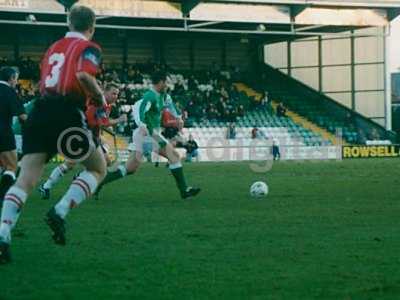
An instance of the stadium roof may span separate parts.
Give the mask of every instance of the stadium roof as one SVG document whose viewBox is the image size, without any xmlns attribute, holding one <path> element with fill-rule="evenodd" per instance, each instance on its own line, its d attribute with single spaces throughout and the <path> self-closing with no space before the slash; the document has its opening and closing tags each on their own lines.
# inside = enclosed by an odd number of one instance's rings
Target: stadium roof
<svg viewBox="0 0 400 300">
<path fill-rule="evenodd" d="M 342 31 L 348 34 L 349 30 L 359 28 L 374 26 L 385 26 L 394 18 L 400 14 L 400 0 L 364 0 L 344 1 L 322 0 L 177 0 L 170 1 L 161 0 L 81 0 L 78 2 L 93 7 L 98 15 L 98 27 L 103 28 L 133 30 L 159 30 L 179 32 L 239 34 L 270 36 L 311 36 L 327 34 L 339 35 Z M 5 0 L 0 2 L 0 23 L 43 25 L 48 26 L 66 26 L 64 8 L 54 0 Z M 26 18 L 30 14 L 34 14 L 36 18 Z"/>
</svg>

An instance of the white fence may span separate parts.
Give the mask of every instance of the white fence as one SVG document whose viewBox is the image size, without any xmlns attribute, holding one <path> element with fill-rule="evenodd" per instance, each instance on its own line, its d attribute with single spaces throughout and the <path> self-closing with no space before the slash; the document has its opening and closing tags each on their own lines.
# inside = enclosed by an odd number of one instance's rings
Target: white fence
<svg viewBox="0 0 400 300">
<path fill-rule="evenodd" d="M 239 161 L 257 161 L 272 160 L 272 147 L 268 146 L 240 147 L 219 146 L 217 147 L 199 148 L 199 155 L 198 159 L 194 161 L 205 162 Z M 280 147 L 281 160 L 342 160 L 342 147 L 338 146 L 323 146 L 319 147 L 297 146 L 282 146 Z M 120 160 L 125 161 L 130 153 L 125 149 L 120 151 Z M 181 148 L 177 148 L 183 158 L 186 156 L 186 151 Z M 153 154 L 152 159 L 155 161 L 159 160 L 162 161 L 166 161 L 164 159 L 160 159 L 157 154 Z"/>
<path fill-rule="evenodd" d="M 259 147 L 225 147 L 203 148 L 199 148 L 199 161 L 255 161 L 272 160 L 272 147 L 261 146 Z M 342 156 L 341 147 L 333 146 L 310 147 L 304 146 L 283 146 L 278 148 L 280 148 L 281 160 L 339 160 Z"/>
</svg>

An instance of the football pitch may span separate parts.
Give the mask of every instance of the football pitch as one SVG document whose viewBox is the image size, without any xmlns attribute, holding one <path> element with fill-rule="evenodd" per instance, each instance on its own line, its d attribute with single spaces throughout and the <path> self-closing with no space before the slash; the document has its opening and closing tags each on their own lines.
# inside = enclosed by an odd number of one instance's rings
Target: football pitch
<svg viewBox="0 0 400 300">
<path fill-rule="evenodd" d="M 201 196 L 186 202 L 179 198 L 173 179 L 163 164 L 158 169 L 150 164 L 144 165 L 136 175 L 106 186 L 100 200 L 89 200 L 69 215 L 67 221 L 67 246 L 61 247 L 53 244 L 43 218 L 50 206 L 56 202 L 71 181 L 71 174 L 53 191 L 52 200 L 41 200 L 37 192 L 30 197 L 14 234 L 12 247 L 13 261 L 10 265 L 0 267 L 0 299 L 266 299 L 400 299 L 400 159 L 354 160 L 338 162 L 275 162 L 271 171 L 263 174 L 253 172 L 247 163 L 194 163 L 185 165 L 188 181 L 203 188 Z M 267 181 L 271 193 L 261 200 L 249 197 L 249 186 L 256 180 Z"/>
</svg>

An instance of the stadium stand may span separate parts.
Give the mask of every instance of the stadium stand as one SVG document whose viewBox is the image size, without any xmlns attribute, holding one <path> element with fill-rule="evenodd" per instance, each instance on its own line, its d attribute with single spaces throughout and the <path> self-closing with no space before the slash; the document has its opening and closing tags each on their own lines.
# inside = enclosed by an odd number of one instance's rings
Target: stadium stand
<svg viewBox="0 0 400 300">
<path fill-rule="evenodd" d="M 342 105 L 323 94 L 317 91 L 297 80 L 279 71 L 268 65 L 264 65 L 260 71 L 263 74 L 257 76 L 264 80 L 251 80 L 250 84 L 256 87 L 257 90 L 267 90 L 272 97 L 284 103 L 287 108 L 301 117 L 314 125 L 314 131 L 320 131 L 327 139 L 328 137 L 335 145 L 337 141 L 331 135 L 339 135 L 347 142 L 351 144 L 365 144 L 367 140 L 373 139 L 394 141 L 395 135 L 377 124 Z"/>
<path fill-rule="evenodd" d="M 310 128 L 294 120 L 290 111 L 288 117 L 277 117 L 274 111 L 260 105 L 260 95 L 255 92 L 249 92 L 250 89 L 241 83 L 231 84 L 229 71 L 223 71 L 213 74 L 209 72 L 185 75 L 177 73 L 171 73 L 168 78 L 168 84 L 170 92 L 175 98 L 187 119 L 187 127 L 194 127 L 185 133 L 193 135 L 195 139 L 199 140 L 199 147 L 205 147 L 211 139 L 219 138 L 226 139 L 226 127 L 232 122 L 236 122 L 237 130 L 236 139 L 241 140 L 244 146 L 249 144 L 251 139 L 251 129 L 256 126 L 262 134 L 261 138 L 266 144 L 270 144 L 273 139 L 279 140 L 280 145 L 292 146 L 297 145 L 316 146 L 331 145 L 332 141 Z M 121 83 L 121 98 L 119 111 L 129 112 L 129 106 L 135 103 L 151 85 L 149 75 L 142 72 L 155 70 L 168 67 L 149 63 L 145 65 L 137 66 L 131 66 L 121 71 L 114 69 L 105 69 L 101 77 L 104 82 L 114 81 Z M 37 96 L 37 84 L 30 75 L 38 72 L 31 68 L 30 72 L 21 73 L 23 79 L 20 83 L 19 92 L 25 103 Z M 120 132 L 130 136 L 131 128 L 120 128 Z M 32 62 L 29 66 L 38 65 Z"/>
<path fill-rule="evenodd" d="M 200 72 L 177 72 L 165 64 L 158 64 L 148 61 L 141 64 L 132 64 L 123 68 L 108 68 L 103 65 L 103 71 L 99 78 L 103 83 L 113 81 L 121 84 L 121 98 L 119 112 L 129 112 L 129 105 L 133 105 L 151 85 L 149 74 L 156 70 L 164 70 L 169 72 L 168 83 L 169 90 L 186 119 L 186 127 L 194 127 L 186 132 L 199 141 L 199 147 L 205 147 L 211 139 L 219 138 L 226 139 L 226 127 L 232 122 L 236 123 L 237 134 L 235 138 L 241 140 L 244 145 L 248 145 L 251 138 L 251 129 L 255 127 L 263 134 L 261 138 L 269 145 L 274 138 L 283 146 L 322 146 L 337 145 L 345 143 L 356 144 L 365 144 L 367 140 L 390 140 L 386 133 L 372 123 L 366 123 L 364 119 L 350 111 L 328 99 L 321 100 L 320 94 L 310 92 L 310 88 L 268 66 L 264 70 L 264 76 L 259 77 L 267 80 L 250 83 L 259 90 L 268 91 L 272 101 L 266 105 L 262 100 L 262 94 L 242 82 L 232 82 L 244 77 L 237 73 L 233 67 L 217 71 L 216 69 Z M 37 84 L 35 80 L 36 76 L 38 63 L 27 57 L 16 61 L 0 60 L 1 65 L 17 65 L 21 70 L 21 79 L 19 93 L 24 102 L 28 102 L 37 96 Z M 281 101 L 288 109 L 285 117 L 278 117 L 276 113 L 277 106 Z M 128 125 L 124 128 L 120 127 L 119 132 L 129 136 L 132 128 Z M 340 128 L 343 140 L 338 134 Z M 331 113 L 333 105 L 336 113 Z M 374 131 L 375 137 L 370 133 Z M 362 127 L 359 122 L 364 122 Z"/>
</svg>

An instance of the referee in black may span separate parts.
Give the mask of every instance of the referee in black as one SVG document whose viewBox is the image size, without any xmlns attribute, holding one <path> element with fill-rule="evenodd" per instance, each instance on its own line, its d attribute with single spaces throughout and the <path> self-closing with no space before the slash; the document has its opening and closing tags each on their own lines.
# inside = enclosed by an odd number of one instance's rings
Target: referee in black
<svg viewBox="0 0 400 300">
<path fill-rule="evenodd" d="M 16 177 L 17 164 L 18 158 L 17 160 L 16 143 L 14 133 L 12 129 L 12 121 L 14 116 L 18 117 L 20 122 L 23 123 L 27 118 L 22 102 L 18 100 L 16 91 L 15 89 L 18 82 L 18 78 L 19 74 L 17 69 L 12 67 L 2 67 L 0 70 L 0 166 L 3 170 L 0 182 L 0 209 L 1 211 L 2 202 L 5 194 L 15 181 Z"/>
</svg>

